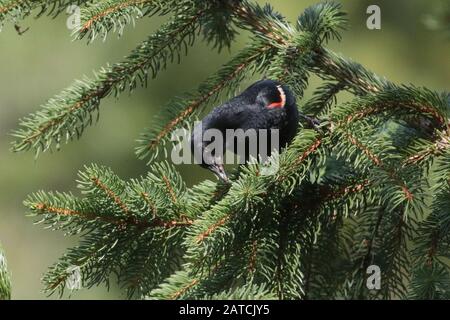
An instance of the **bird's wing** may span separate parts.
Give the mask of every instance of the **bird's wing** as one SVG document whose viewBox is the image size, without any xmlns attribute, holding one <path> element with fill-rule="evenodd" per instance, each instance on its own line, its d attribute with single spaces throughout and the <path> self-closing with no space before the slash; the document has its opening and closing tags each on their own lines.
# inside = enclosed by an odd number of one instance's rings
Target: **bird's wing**
<svg viewBox="0 0 450 320">
<path fill-rule="evenodd" d="M 252 112 L 248 105 L 240 104 L 225 104 L 216 108 L 210 113 L 208 121 L 209 126 L 212 127 L 222 129 L 230 129 L 241 128 L 242 124 L 246 123 L 251 116 Z"/>
</svg>

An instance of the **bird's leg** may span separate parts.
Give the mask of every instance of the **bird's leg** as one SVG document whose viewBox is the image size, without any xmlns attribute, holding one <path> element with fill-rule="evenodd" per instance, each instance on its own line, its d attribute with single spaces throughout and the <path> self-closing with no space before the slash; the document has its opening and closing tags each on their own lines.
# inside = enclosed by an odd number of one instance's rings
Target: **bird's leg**
<svg viewBox="0 0 450 320">
<path fill-rule="evenodd" d="M 312 117 L 310 117 L 304 114 L 300 113 L 299 112 L 299 116 L 303 118 L 310 124 L 313 129 L 319 132 L 320 132 L 320 128 L 319 127 L 321 123 L 319 119 Z"/>
</svg>

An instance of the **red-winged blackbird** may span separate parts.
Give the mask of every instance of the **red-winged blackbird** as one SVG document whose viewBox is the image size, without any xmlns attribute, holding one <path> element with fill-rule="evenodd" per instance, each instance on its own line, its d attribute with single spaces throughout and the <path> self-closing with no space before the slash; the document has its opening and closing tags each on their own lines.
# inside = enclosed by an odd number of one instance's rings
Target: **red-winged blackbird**
<svg viewBox="0 0 450 320">
<path fill-rule="evenodd" d="M 241 129 L 245 132 L 251 131 L 256 132 L 258 141 L 256 145 L 261 146 L 259 141 L 267 137 L 265 149 L 270 156 L 271 150 L 271 134 L 273 129 L 278 130 L 279 149 L 285 147 L 293 138 L 297 132 L 299 121 L 299 113 L 297 109 L 295 98 L 288 87 L 278 82 L 270 80 L 262 80 L 253 84 L 239 95 L 212 110 L 200 123 L 195 126 L 191 139 L 191 148 L 197 163 L 213 172 L 221 179 L 228 180 L 223 164 L 223 154 L 218 154 L 213 150 L 205 152 L 209 145 L 214 141 L 214 136 L 211 141 L 205 141 L 205 132 L 210 129 L 215 129 L 216 134 L 220 132 L 223 138 L 223 153 L 228 149 L 237 154 L 238 145 L 242 141 L 227 141 L 227 129 Z M 249 151 L 252 141 L 245 137 L 245 154 L 238 154 L 246 159 L 240 163 L 249 161 Z M 257 157 L 261 150 L 257 147 Z M 262 136 L 263 131 L 267 132 Z M 235 147 L 230 148 L 231 144 Z"/>
</svg>

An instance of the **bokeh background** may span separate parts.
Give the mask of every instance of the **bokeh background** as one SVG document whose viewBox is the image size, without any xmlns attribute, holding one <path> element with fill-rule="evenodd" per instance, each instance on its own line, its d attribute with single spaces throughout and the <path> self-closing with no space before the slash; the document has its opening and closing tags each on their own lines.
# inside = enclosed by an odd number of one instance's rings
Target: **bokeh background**
<svg viewBox="0 0 450 320">
<path fill-rule="evenodd" d="M 20 24 L 22 28 L 31 27 L 23 36 L 18 36 L 12 25 L 6 25 L 0 33 L 0 240 L 5 250 L 12 277 L 13 299 L 40 299 L 51 298 L 42 293 L 41 276 L 64 252 L 66 248 L 76 244 L 78 239 L 64 237 L 61 233 L 45 230 L 28 218 L 22 202 L 29 193 L 41 190 L 76 191 L 76 172 L 85 165 L 93 162 L 109 166 L 123 178 L 138 177 L 146 172 L 146 164 L 134 156 L 135 139 L 150 123 L 152 117 L 171 97 L 196 88 L 199 83 L 216 70 L 247 42 L 246 34 L 241 34 L 230 49 L 218 54 L 199 41 L 180 65 L 172 65 L 155 79 L 150 81 L 148 87 L 136 90 L 133 95 L 123 94 L 118 100 L 111 98 L 102 101 L 100 122 L 88 129 L 81 140 L 63 146 L 62 151 L 41 155 L 36 161 L 32 153 L 12 154 L 9 149 L 12 138 L 9 134 L 18 125 L 18 119 L 39 109 L 40 105 L 79 78 L 106 64 L 117 62 L 165 20 L 158 17 L 140 19 L 135 27 L 127 27 L 121 39 L 111 33 L 106 42 L 98 40 L 88 46 L 85 41 L 73 41 L 66 24 L 67 14 L 54 19 L 45 17 L 35 20 L 32 16 Z M 412 83 L 443 91 L 450 90 L 450 40 L 446 34 L 428 30 L 423 23 L 424 16 L 432 12 L 440 0 L 393 0 L 378 1 L 342 0 L 344 9 L 349 13 L 350 29 L 344 33 L 342 42 L 332 42 L 329 47 L 361 63 L 371 70 L 397 83 Z M 269 2 L 293 23 L 302 10 L 318 0 L 266 0 L 259 3 Z M 71 295 L 71 299 L 119 299 L 125 297 L 119 288 L 112 286 L 109 291 L 102 287 L 79 291 Z M 371 31 L 366 28 L 366 7 L 374 3 L 381 7 L 382 29 Z M 212 175 L 194 166 L 181 166 L 180 170 L 190 185 Z"/>
</svg>

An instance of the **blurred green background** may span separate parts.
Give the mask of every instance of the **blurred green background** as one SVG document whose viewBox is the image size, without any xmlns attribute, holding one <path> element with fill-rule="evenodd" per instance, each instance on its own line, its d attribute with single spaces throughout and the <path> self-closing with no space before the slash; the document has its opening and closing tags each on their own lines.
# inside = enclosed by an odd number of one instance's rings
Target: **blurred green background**
<svg viewBox="0 0 450 320">
<path fill-rule="evenodd" d="M 40 278 L 47 268 L 63 254 L 66 248 L 75 244 L 77 239 L 64 237 L 61 233 L 49 231 L 33 224 L 33 220 L 27 217 L 22 202 L 29 193 L 40 190 L 76 191 L 76 173 L 83 165 L 93 162 L 109 166 L 123 178 L 136 177 L 146 172 L 146 164 L 134 156 L 135 139 L 149 124 L 152 116 L 173 96 L 191 90 L 246 44 L 247 38 L 243 33 L 231 49 L 218 54 L 199 41 L 180 65 L 172 65 L 155 79 L 150 81 L 148 88 L 140 88 L 132 95 L 124 94 L 117 100 L 110 98 L 102 102 L 100 122 L 86 131 L 82 139 L 62 147 L 62 151 L 43 155 L 35 161 L 32 153 L 14 154 L 8 151 L 12 138 L 9 134 L 17 125 L 18 119 L 36 110 L 49 98 L 79 78 L 106 64 L 118 61 L 165 20 L 161 18 L 144 18 L 134 27 L 128 27 L 120 39 L 111 33 L 106 42 L 98 40 L 88 46 L 85 41 L 74 42 L 66 25 L 67 15 L 63 14 L 55 20 L 45 17 L 38 19 L 29 18 L 20 24 L 22 28 L 31 27 L 23 36 L 18 36 L 12 25 L 6 25 L 0 34 L 0 240 L 5 250 L 12 276 L 13 299 L 44 299 Z M 443 91 L 449 90 L 450 76 L 450 40 L 442 33 L 427 30 L 421 22 L 439 0 L 418 0 L 374 1 L 348 0 L 342 2 L 345 10 L 349 13 L 350 27 L 340 43 L 334 42 L 329 47 L 361 63 L 371 70 L 397 83 L 412 83 Z M 312 0 L 267 0 L 259 3 L 269 2 L 292 22 L 308 6 L 318 1 Z M 110 299 L 125 298 L 121 291 L 113 286 L 109 291 L 102 287 L 76 292 L 71 296 L 75 299 Z M 382 29 L 371 31 L 366 28 L 366 7 L 374 3 L 381 7 Z M 190 185 L 212 175 L 194 166 L 181 166 L 181 170 Z"/>
</svg>

